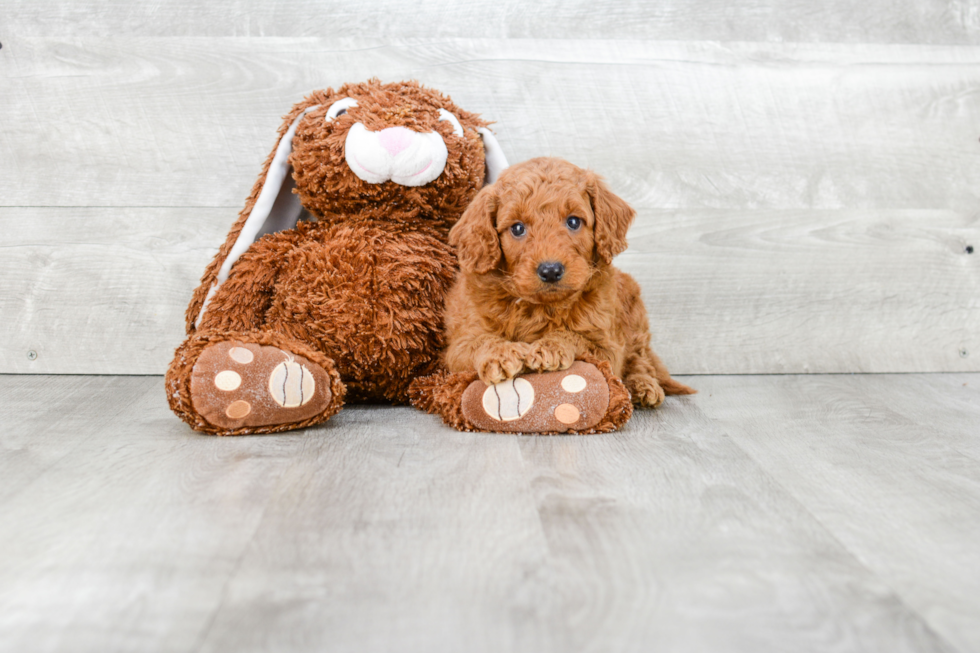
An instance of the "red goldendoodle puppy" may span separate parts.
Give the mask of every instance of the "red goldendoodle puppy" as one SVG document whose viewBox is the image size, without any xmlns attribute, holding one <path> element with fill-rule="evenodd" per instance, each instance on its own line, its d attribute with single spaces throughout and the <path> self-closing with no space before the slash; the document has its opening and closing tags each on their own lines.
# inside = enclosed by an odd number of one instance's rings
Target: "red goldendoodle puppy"
<svg viewBox="0 0 980 653">
<path fill-rule="evenodd" d="M 541 372 L 568 369 L 577 358 L 588 357 L 609 362 L 613 374 L 623 379 L 635 405 L 659 407 L 666 394 L 690 394 L 696 391 L 671 378 L 667 368 L 651 348 L 648 321 L 636 280 L 612 266 L 613 257 L 627 249 L 626 234 L 636 212 L 609 189 L 597 175 L 558 158 L 537 158 L 507 169 L 494 184 L 483 188 L 450 233 L 450 243 L 456 246 L 461 272 L 447 299 L 446 322 L 448 345 L 444 359 L 449 372 L 476 371 L 483 382 L 492 386 L 527 371 Z"/>
</svg>

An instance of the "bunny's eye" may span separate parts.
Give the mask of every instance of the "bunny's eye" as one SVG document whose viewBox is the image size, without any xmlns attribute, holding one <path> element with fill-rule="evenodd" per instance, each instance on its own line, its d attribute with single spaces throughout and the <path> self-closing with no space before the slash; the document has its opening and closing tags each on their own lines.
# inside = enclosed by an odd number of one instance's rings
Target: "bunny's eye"
<svg viewBox="0 0 980 653">
<path fill-rule="evenodd" d="M 353 98 L 348 97 L 333 103 L 328 110 L 326 116 L 326 121 L 332 121 L 338 117 L 347 113 L 348 108 L 359 106 Z"/>
<path fill-rule="evenodd" d="M 443 109 L 439 109 L 440 121 L 444 120 L 450 122 L 453 126 L 453 131 L 456 136 L 461 137 L 463 136 L 463 129 L 457 118 L 450 112 Z"/>
</svg>

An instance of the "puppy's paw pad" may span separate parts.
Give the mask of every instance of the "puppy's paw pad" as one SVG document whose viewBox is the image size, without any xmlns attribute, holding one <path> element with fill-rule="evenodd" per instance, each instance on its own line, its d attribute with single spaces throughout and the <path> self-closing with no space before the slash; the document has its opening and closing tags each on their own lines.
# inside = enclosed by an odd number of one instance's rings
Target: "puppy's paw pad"
<svg viewBox="0 0 980 653">
<path fill-rule="evenodd" d="M 276 347 L 237 342 L 221 342 L 207 347 L 200 355 L 192 370 L 191 379 L 191 397 L 194 408 L 202 417 L 214 426 L 230 429 L 295 423 L 317 415 L 331 404 L 333 397 L 328 371 L 303 357 Z"/>
<path fill-rule="evenodd" d="M 488 360 L 481 363 L 477 371 L 480 378 L 488 385 L 492 385 L 500 383 L 510 378 L 505 372 L 501 364 L 497 361 L 492 360 Z"/>
<path fill-rule="evenodd" d="M 555 371 L 568 369 L 574 363 L 574 351 L 549 343 L 537 343 L 532 345 L 525 359 L 526 366 L 530 369 L 536 371 Z"/>
<path fill-rule="evenodd" d="M 473 382 L 463 394 L 462 411 L 465 418 L 478 428 L 486 431 L 537 433 L 559 433 L 571 431 L 588 431 L 600 421 L 609 407 L 609 386 L 602 374 L 594 365 L 577 361 L 566 371 L 525 374 L 502 383 L 488 385 L 479 380 Z"/>
<path fill-rule="evenodd" d="M 524 370 L 526 346 L 514 343 L 491 353 L 478 362 L 477 372 L 481 380 L 488 385 L 500 383 L 517 375 Z"/>
<path fill-rule="evenodd" d="M 626 384 L 633 397 L 633 403 L 637 405 L 656 408 L 662 404 L 665 398 L 665 392 L 656 379 L 646 376 L 638 376 L 627 379 Z"/>
</svg>

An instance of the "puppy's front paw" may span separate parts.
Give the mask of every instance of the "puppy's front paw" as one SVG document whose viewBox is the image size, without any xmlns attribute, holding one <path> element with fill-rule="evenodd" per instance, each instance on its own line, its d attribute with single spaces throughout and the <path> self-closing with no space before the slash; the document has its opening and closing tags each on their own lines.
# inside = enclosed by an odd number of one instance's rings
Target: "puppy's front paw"
<svg viewBox="0 0 980 653">
<path fill-rule="evenodd" d="M 635 405 L 655 408 L 660 406 L 663 402 L 665 398 L 665 392 L 656 379 L 650 376 L 641 374 L 628 377 L 624 382 L 632 395 L 632 401 Z"/>
<path fill-rule="evenodd" d="M 477 372 L 481 380 L 488 385 L 499 383 L 515 376 L 524 370 L 525 359 L 530 346 L 524 343 L 509 343 L 494 346 L 483 356 L 477 362 Z"/>
<path fill-rule="evenodd" d="M 529 369 L 540 372 L 565 370 L 569 368 L 575 360 L 575 349 L 569 345 L 552 341 L 542 340 L 531 345 L 528 353 L 525 358 L 525 364 Z"/>
</svg>

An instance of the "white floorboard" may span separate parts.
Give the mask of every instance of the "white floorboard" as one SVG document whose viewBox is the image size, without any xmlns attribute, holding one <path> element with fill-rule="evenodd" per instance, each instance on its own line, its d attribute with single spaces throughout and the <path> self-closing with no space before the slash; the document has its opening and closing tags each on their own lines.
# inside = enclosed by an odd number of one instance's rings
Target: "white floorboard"
<svg viewBox="0 0 980 653">
<path fill-rule="evenodd" d="M 395 0 L 364 0 L 355 5 L 341 0 L 214 0 L 204 3 L 187 0 L 158 0 L 143 3 L 115 0 L 4 0 L 4 22 L 9 32 L 34 36 L 87 36 L 114 37 L 124 33 L 145 36 L 248 36 L 416 38 L 462 37 L 555 39 L 562 38 L 612 39 L 804 41 L 965 44 L 980 44 L 980 16 L 975 3 L 961 0 L 869 0 L 859 3 L 837 0 L 812 3 L 805 0 L 665 0 L 653 3 L 632 0 L 600 3 L 583 0 L 540 0 L 531 4 L 517 0 L 431 0 L 422 4 Z"/>
<path fill-rule="evenodd" d="M 523 437 L 457 433 L 411 408 L 349 407 L 323 427 L 277 436 L 219 439 L 194 434 L 167 411 L 160 377 L 0 376 L 0 651 L 262 651 L 968 651 L 980 649 L 980 557 L 977 553 L 980 517 L 980 374 L 690 377 L 702 394 L 639 413 L 621 433 L 589 437 Z"/>
<path fill-rule="evenodd" d="M 551 39 L 409 39 L 380 42 L 376 39 L 139 37 L 33 38 L 5 36 L 0 54 L 0 81 L 11 90 L 0 95 L 0 207 L 241 207 L 274 143 L 282 115 L 311 91 L 377 77 L 387 82 L 414 78 L 451 96 L 460 106 L 490 119 L 505 154 L 514 162 L 538 156 L 558 156 L 599 172 L 633 206 L 675 209 L 915 209 L 975 213 L 980 185 L 980 156 L 975 118 L 980 112 L 980 47 L 962 46 Z"/>
</svg>

